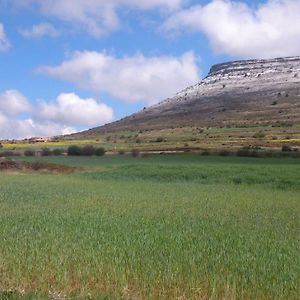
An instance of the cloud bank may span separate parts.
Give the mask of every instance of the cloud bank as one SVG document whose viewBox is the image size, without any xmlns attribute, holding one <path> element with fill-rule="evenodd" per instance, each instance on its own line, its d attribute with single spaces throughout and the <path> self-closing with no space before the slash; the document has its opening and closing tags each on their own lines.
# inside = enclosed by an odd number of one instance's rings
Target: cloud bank
<svg viewBox="0 0 300 300">
<path fill-rule="evenodd" d="M 244 58 L 254 57 L 261 58 L 267 58 L 281 56 L 291 56 L 300 54 L 300 0 L 270 0 L 265 3 L 255 7 L 250 6 L 242 2 L 223 0 L 215 0 L 205 5 L 195 5 L 174 14 L 165 22 L 163 27 L 167 30 L 192 31 L 202 33 L 206 35 L 213 49 L 217 53 Z"/>
<path fill-rule="evenodd" d="M 34 106 L 18 91 L 14 90 L 9 90 L 0 94 L 0 139 L 11 138 L 22 138 L 36 136 L 50 136 L 70 133 L 75 132 L 79 129 L 102 125 L 113 120 L 113 112 L 112 108 L 91 98 L 83 99 L 73 93 L 63 93 L 58 96 L 55 101 L 51 102 L 42 101 Z"/>
<path fill-rule="evenodd" d="M 182 89 L 199 81 L 200 80 L 195 56 L 192 52 L 185 53 L 180 57 L 167 56 L 151 57 L 146 57 L 142 54 L 138 54 L 134 56 L 118 58 L 114 56 L 101 52 L 84 51 L 82 52 L 76 52 L 68 59 L 64 61 L 58 66 L 45 66 L 38 69 L 38 71 L 55 78 L 70 82 L 81 88 L 96 92 L 105 92 L 120 100 L 132 103 L 142 101 L 148 105 L 156 103 L 161 100 L 174 94 Z"/>
</svg>

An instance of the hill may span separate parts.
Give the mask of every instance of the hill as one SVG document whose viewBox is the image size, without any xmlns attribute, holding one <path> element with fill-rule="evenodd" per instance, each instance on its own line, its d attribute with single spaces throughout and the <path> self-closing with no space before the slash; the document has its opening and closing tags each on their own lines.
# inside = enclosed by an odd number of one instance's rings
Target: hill
<svg viewBox="0 0 300 300">
<path fill-rule="evenodd" d="M 88 133 L 103 133 L 128 130 L 159 129 L 184 126 L 209 127 L 218 127 L 231 126 L 240 127 L 291 124 L 300 124 L 300 56 L 267 60 L 255 60 L 237 61 L 214 65 L 211 69 L 207 77 L 197 84 L 180 92 L 173 97 L 118 121 L 88 131 Z"/>
<path fill-rule="evenodd" d="M 283 146 L 288 146 L 296 151 L 300 151 L 300 57 L 288 57 L 265 60 L 250 60 L 229 62 L 213 66 L 207 77 L 200 82 L 155 105 L 115 122 L 68 136 L 63 137 L 64 140 L 92 140 L 103 145 L 109 150 L 117 151 L 121 149 L 129 150 L 135 148 L 144 151 L 179 151 L 208 149 L 213 150 L 227 149 L 231 151 L 243 148 L 280 150 Z"/>
</svg>

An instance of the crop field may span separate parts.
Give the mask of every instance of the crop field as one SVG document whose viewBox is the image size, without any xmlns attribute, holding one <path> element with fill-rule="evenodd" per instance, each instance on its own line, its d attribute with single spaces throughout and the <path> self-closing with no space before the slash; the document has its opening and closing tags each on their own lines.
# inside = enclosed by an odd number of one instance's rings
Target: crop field
<svg viewBox="0 0 300 300">
<path fill-rule="evenodd" d="M 125 155 L 97 157 L 30 157 L 25 160 L 32 161 L 37 160 L 76 167 L 76 172 L 65 174 L 45 172 L 27 172 L 7 171 L 0 174 L 0 299 L 219 299 L 299 299 L 300 284 L 300 162 L 296 159 L 277 159 L 184 155 L 155 155 L 137 158 Z"/>
</svg>

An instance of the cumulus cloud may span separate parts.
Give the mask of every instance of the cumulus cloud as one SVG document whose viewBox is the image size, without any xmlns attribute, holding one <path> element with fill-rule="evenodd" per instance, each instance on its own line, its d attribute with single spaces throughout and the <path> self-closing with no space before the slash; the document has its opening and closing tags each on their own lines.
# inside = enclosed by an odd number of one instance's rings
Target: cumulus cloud
<svg viewBox="0 0 300 300">
<path fill-rule="evenodd" d="M 231 1 L 227 0 L 215 0 L 205 5 L 195 5 L 187 9 L 182 10 L 176 13 L 165 22 L 164 28 L 168 30 L 190 30 L 203 33 L 207 36 L 213 48 L 216 52 L 241 57 L 264 57 L 266 58 L 278 56 L 300 55 L 300 0 L 270 0 L 256 7 L 250 6 L 242 2 Z"/>
<path fill-rule="evenodd" d="M 27 99 L 18 91 L 16 90 L 8 90 L 1 94 L 0 95 L 0 112 L 4 113 L 6 115 L 11 116 L 15 116 L 23 112 L 28 112 L 31 110 L 31 106 Z"/>
<path fill-rule="evenodd" d="M 41 67 L 38 71 L 53 77 L 73 83 L 82 88 L 97 92 L 105 92 L 120 100 L 128 102 L 135 102 L 142 101 L 148 104 L 153 104 L 163 99 L 172 95 L 182 89 L 199 81 L 200 80 L 195 57 L 192 52 L 185 53 L 180 57 L 167 56 L 151 57 L 146 57 L 141 54 L 129 57 L 118 58 L 103 52 L 95 52 L 85 51 L 83 52 L 76 52 L 68 59 L 58 66 L 49 66 Z"/>
<path fill-rule="evenodd" d="M 39 24 L 34 25 L 29 29 L 21 29 L 20 32 L 25 38 L 41 38 L 46 36 L 55 37 L 59 36 L 60 35 L 60 31 L 55 28 L 52 24 L 48 23 L 41 23 Z"/>
<path fill-rule="evenodd" d="M 0 96 L 0 139 L 11 138 L 22 138 L 36 136 L 51 136 L 72 133 L 84 128 L 88 128 L 94 126 L 102 125 L 113 120 L 113 111 L 110 107 L 91 98 L 83 99 L 73 93 L 65 94 L 60 94 L 55 101 L 51 102 L 43 101 L 32 107 L 28 100 L 18 91 L 12 90 L 4 92 Z M 23 117 L 24 113 L 26 113 L 26 117 Z"/>
<path fill-rule="evenodd" d="M 34 115 L 36 119 L 42 120 L 46 120 L 65 125 L 70 126 L 79 126 L 77 125 L 94 126 L 99 125 L 99 121 L 100 119 L 102 124 L 112 121 L 113 117 L 113 112 L 112 108 L 103 103 L 99 103 L 94 99 L 90 98 L 86 99 L 82 99 L 74 93 L 69 93 L 65 94 L 60 94 L 57 98 L 55 102 L 50 103 L 46 102 L 42 102 L 38 107 Z"/>
<path fill-rule="evenodd" d="M 3 51 L 5 51 L 9 49 L 10 47 L 10 43 L 7 38 L 5 32 L 3 24 L 0 23 L 0 52 Z"/>
<path fill-rule="evenodd" d="M 44 1 L 36 0 L 12 0 L 17 6 L 30 7 L 37 7 L 40 12 L 44 15 L 58 18 L 63 21 L 78 25 L 83 28 L 93 36 L 98 37 L 108 32 L 114 31 L 120 27 L 120 23 L 117 10 L 122 8 L 146 10 L 155 8 L 172 9 L 177 9 L 184 0 L 109 0 L 111 1 L 103 0 L 42 0 Z"/>
</svg>

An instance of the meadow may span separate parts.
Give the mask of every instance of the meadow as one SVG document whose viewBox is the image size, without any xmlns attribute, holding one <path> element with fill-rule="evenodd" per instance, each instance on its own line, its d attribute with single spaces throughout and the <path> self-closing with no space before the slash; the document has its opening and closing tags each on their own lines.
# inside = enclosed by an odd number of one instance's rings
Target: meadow
<svg viewBox="0 0 300 300">
<path fill-rule="evenodd" d="M 211 299 L 298 299 L 300 292 L 300 165 L 297 159 L 278 159 L 204 156 L 189 154 L 179 155 L 153 155 L 139 158 L 123 155 L 96 157 L 28 157 L 28 161 L 38 160 L 77 167 L 76 171 L 70 174 L 53 174 L 45 172 L 1 172 L 0 178 L 0 299 Z"/>
</svg>

